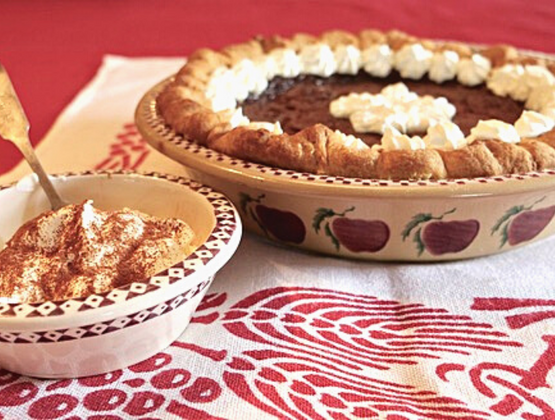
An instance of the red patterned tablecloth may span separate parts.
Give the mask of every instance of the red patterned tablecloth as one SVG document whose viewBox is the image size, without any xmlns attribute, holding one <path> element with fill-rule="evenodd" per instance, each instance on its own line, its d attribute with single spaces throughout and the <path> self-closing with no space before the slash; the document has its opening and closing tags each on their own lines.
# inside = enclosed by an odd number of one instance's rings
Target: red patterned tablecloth
<svg viewBox="0 0 555 420">
<path fill-rule="evenodd" d="M 555 419 L 555 324 L 555 286 L 552 279 L 555 268 L 552 239 L 515 251 L 472 261 L 420 265 L 365 263 L 315 256 L 280 248 L 247 234 L 233 260 L 221 271 L 186 332 L 168 349 L 140 364 L 101 376 L 75 380 L 41 381 L 0 370 L 0 419 L 115 419 L 119 418 L 250 419 L 276 418 L 285 419 Z M 10 70 L 38 134 L 43 133 L 66 102 L 92 75 L 102 53 L 184 55 L 199 45 L 217 46 L 256 33 L 289 32 L 306 27 L 310 32 L 333 27 L 399 27 L 421 35 L 489 42 L 506 40 L 521 46 L 555 52 L 554 4 L 550 2 L 527 3 L 512 1 L 466 2 L 390 2 L 387 7 L 362 1 L 322 2 L 193 2 L 156 5 L 141 1 L 110 3 L 48 1 L 40 4 L 0 3 L 1 60 Z M 38 150 L 50 171 L 62 171 L 89 168 L 129 168 L 181 173 L 181 167 L 149 149 L 132 124 L 134 106 L 147 88 L 179 68 L 183 59 L 134 59 L 106 56 L 98 73 L 65 110 Z M 5 169 L 15 161 L 9 145 L 0 144 L 0 161 Z M 16 179 L 27 170 L 22 165 L 0 181 Z"/>
</svg>

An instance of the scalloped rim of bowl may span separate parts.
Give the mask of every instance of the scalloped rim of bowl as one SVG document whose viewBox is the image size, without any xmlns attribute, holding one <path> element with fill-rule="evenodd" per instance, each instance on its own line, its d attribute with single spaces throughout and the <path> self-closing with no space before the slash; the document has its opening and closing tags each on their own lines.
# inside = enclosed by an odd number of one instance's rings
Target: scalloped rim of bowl
<svg viewBox="0 0 555 420">
<path fill-rule="evenodd" d="M 119 305 L 164 289 L 178 282 L 200 277 L 207 278 L 214 275 L 228 260 L 239 245 L 242 225 L 236 209 L 229 199 L 224 195 L 207 186 L 183 177 L 153 172 L 113 171 L 95 170 L 93 171 L 69 172 L 53 175 L 55 178 L 88 176 L 153 178 L 178 184 L 203 196 L 213 208 L 216 222 L 206 241 L 184 260 L 142 282 L 133 282 L 101 294 L 92 294 L 86 297 L 56 301 L 49 301 L 37 303 L 0 303 L 0 320 L 4 326 L 16 326 L 22 322 L 35 322 L 41 319 L 58 319 L 107 308 L 113 312 L 114 305 Z M 186 276 L 172 280 L 171 274 L 174 269 L 185 270 Z M 0 186 L 0 191 L 14 187 L 16 183 Z M 221 253 L 221 249 L 232 247 L 229 253 Z"/>
<path fill-rule="evenodd" d="M 504 195 L 544 189 L 555 185 L 555 169 L 536 171 L 520 174 L 510 174 L 488 177 L 437 180 L 404 180 L 398 181 L 374 179 L 365 179 L 313 174 L 278 168 L 246 161 L 217 152 L 182 136 L 167 126 L 157 110 L 156 99 L 164 87 L 172 81 L 174 77 L 169 77 L 152 87 L 141 99 L 136 109 L 135 120 L 139 131 L 149 144 L 163 154 L 180 163 L 216 176 L 224 176 L 229 179 L 251 185 L 264 184 L 264 189 L 275 191 L 285 190 L 294 194 L 307 194 L 352 196 L 415 197 L 454 197 Z"/>
</svg>

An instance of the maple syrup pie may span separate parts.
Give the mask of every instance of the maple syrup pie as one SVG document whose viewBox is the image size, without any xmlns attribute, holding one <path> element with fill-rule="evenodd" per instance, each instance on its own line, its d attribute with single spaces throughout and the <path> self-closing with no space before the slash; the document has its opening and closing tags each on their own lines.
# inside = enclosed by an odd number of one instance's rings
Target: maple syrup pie
<svg viewBox="0 0 555 420">
<path fill-rule="evenodd" d="M 358 178 L 404 180 L 473 178 L 536 171 L 555 167 L 555 66 L 543 59 L 521 53 L 511 46 L 472 47 L 462 43 L 429 41 L 395 31 L 385 33 L 365 29 L 357 35 L 343 31 L 330 31 L 318 36 L 298 34 L 289 39 L 279 37 L 257 38 L 242 44 L 228 46 L 218 51 L 203 49 L 194 52 L 172 82 L 167 85 L 157 98 L 158 110 L 166 123 L 176 132 L 216 151 L 245 160 L 302 172 Z"/>
</svg>

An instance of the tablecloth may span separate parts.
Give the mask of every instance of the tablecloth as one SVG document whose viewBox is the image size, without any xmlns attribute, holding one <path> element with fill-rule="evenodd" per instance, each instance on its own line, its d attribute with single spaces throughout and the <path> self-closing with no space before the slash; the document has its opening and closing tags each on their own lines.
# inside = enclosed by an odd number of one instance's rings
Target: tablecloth
<svg viewBox="0 0 555 420">
<path fill-rule="evenodd" d="M 202 419 L 469 419 L 555 419 L 555 323 L 555 261 L 553 253 L 555 238 L 506 253 L 468 261 L 431 264 L 389 264 L 342 260 L 283 248 L 247 233 L 233 259 L 222 269 L 184 334 L 166 350 L 135 366 L 96 377 L 71 380 L 36 380 L 0 370 L 0 419 L 116 419 L 121 418 Z M 79 170 L 87 168 L 153 170 L 180 174 L 183 168 L 148 147 L 133 125 L 133 111 L 141 95 L 155 83 L 174 72 L 183 63 L 183 59 L 105 57 L 97 75 L 64 111 L 37 150 L 45 165 L 58 171 Z M 21 177 L 28 169 L 21 164 L 15 171 L 0 178 L 1 183 Z"/>
</svg>

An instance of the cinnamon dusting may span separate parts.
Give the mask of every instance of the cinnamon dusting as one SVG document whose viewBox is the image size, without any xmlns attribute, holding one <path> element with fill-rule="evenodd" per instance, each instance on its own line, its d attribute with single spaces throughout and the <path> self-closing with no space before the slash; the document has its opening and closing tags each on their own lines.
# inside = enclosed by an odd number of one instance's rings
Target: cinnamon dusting
<svg viewBox="0 0 555 420">
<path fill-rule="evenodd" d="M 89 200 L 78 205 L 69 205 L 57 211 L 45 212 L 22 226 L 15 234 L 0 253 L 0 296 L 27 303 L 83 297 L 97 293 L 102 293 L 131 282 L 144 280 L 181 260 L 192 251 L 191 244 L 195 234 L 186 223 L 177 219 L 161 219 L 128 209 L 107 212 L 95 209 Z"/>
</svg>

